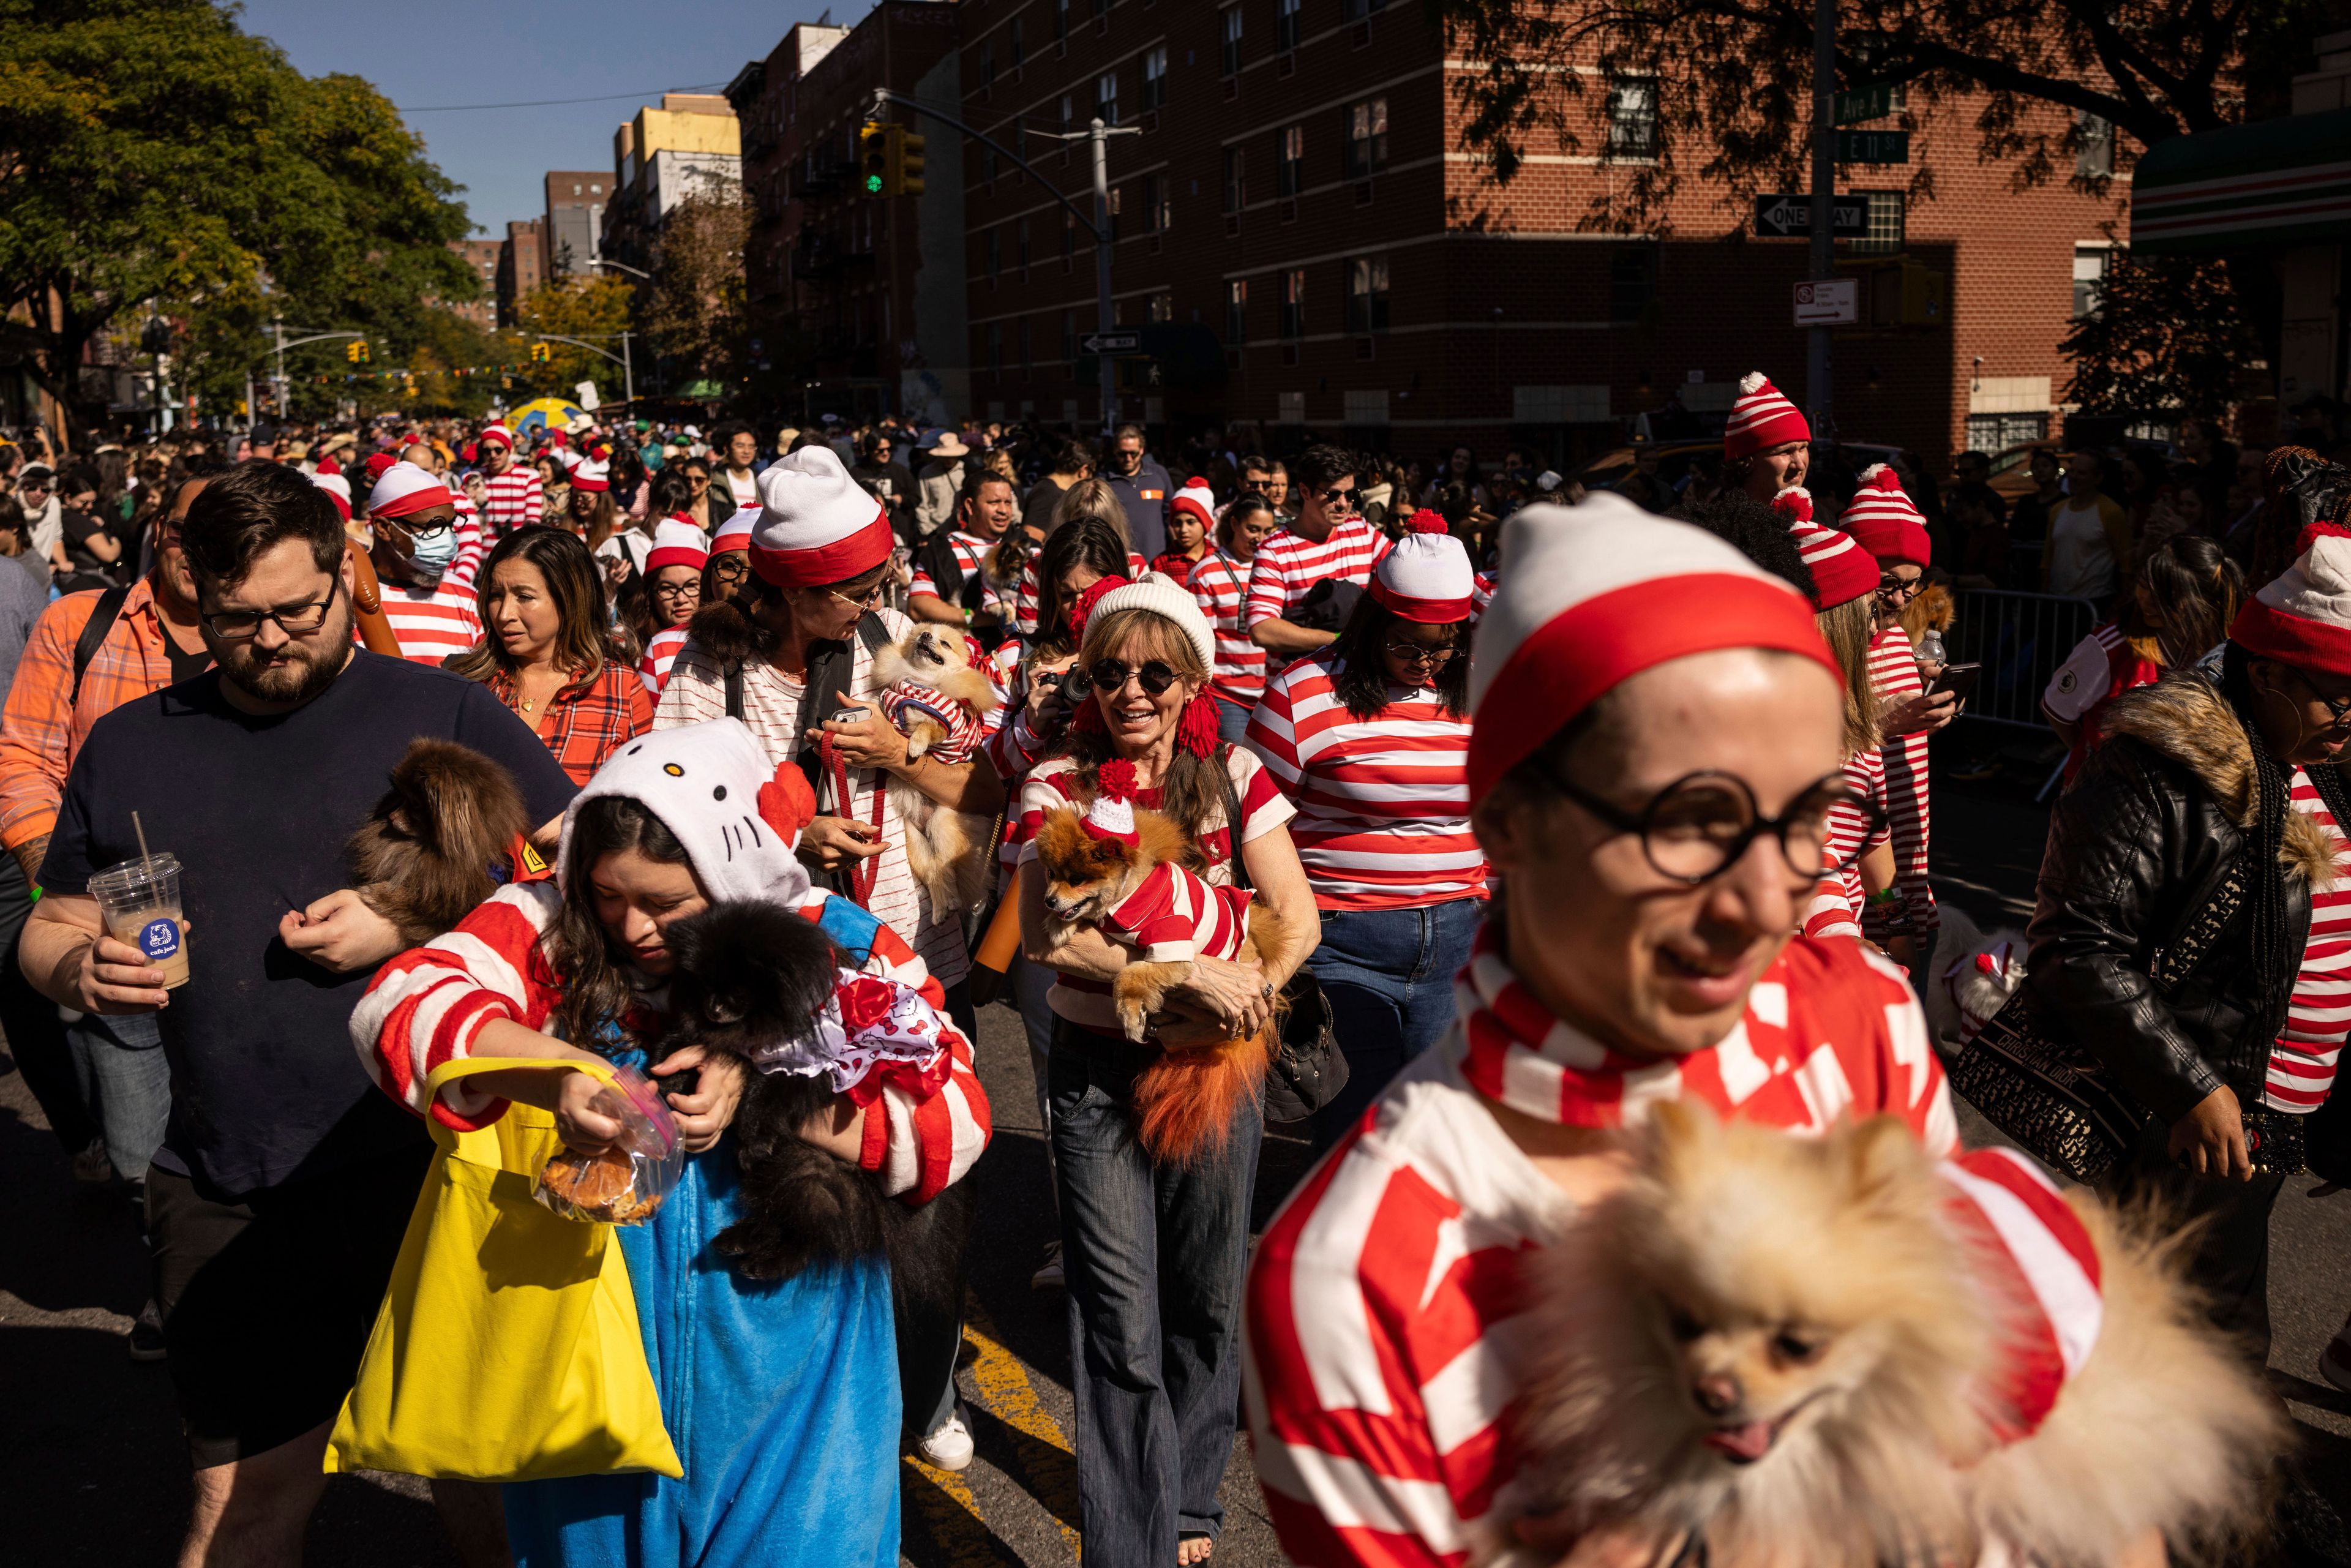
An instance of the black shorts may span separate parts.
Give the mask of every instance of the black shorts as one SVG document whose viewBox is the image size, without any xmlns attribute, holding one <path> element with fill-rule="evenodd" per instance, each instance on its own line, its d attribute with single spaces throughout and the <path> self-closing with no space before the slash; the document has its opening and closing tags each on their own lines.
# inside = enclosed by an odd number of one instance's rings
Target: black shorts
<svg viewBox="0 0 2351 1568">
<path fill-rule="evenodd" d="M 430 1145 L 261 1193 L 242 1203 L 219 1203 L 203 1197 L 190 1177 L 153 1168 L 146 1183 L 147 1218 L 168 1362 L 193 1465 L 201 1469 L 258 1455 L 334 1419 L 352 1385 L 432 1155 Z"/>
</svg>

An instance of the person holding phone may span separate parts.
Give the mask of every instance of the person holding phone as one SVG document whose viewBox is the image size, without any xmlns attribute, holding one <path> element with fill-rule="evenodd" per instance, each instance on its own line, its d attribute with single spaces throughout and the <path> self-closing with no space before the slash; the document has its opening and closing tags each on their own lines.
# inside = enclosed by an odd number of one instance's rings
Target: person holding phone
<svg viewBox="0 0 2351 1568">
<path fill-rule="evenodd" d="M 1949 724 L 1961 705 L 1954 691 L 1926 689 L 1924 677 L 1941 674 L 1941 665 L 1926 672 L 1900 620 L 1904 610 L 1923 588 L 1932 545 L 1923 517 L 1890 467 L 1878 464 L 1864 471 L 1840 524 L 1876 561 L 1880 576 L 1872 600 L 1873 631 L 1868 654 L 1868 673 L 1882 703 L 1879 726 L 1888 824 L 1896 873 L 1891 898 L 1877 894 L 1865 914 L 1864 931 L 1881 943 L 1891 938 L 1895 906 L 1907 914 L 1910 932 L 1921 952 L 1931 952 L 1939 917 L 1928 877 L 1929 802 L 1928 737 Z"/>
</svg>

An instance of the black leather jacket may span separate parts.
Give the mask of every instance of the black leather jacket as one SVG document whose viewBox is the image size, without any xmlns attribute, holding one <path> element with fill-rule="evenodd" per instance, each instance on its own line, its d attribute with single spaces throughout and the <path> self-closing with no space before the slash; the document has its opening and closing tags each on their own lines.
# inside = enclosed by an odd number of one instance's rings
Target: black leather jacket
<svg viewBox="0 0 2351 1568">
<path fill-rule="evenodd" d="M 2024 986 L 2048 1019 L 2105 1062 L 2124 1089 L 2164 1123 L 2175 1123 L 2223 1082 L 2248 1106 L 2259 1102 L 2273 1043 L 2283 1024 L 2294 977 L 2266 986 L 2256 977 L 2250 949 L 2251 894 L 2231 924 L 2168 996 L 2157 991 L 2149 965 L 2214 895 L 2235 858 L 2247 852 L 2257 797 L 2249 737 L 2226 701 L 2207 679 L 2185 673 L 2116 697 L 2102 717 L 2107 737 L 2057 805 L 2040 874 Z M 2299 955 L 2306 945 L 2312 914 L 2311 878 L 2332 875 L 2331 860 L 2314 823 L 2295 812 L 2283 845 L 2287 951 Z"/>
</svg>

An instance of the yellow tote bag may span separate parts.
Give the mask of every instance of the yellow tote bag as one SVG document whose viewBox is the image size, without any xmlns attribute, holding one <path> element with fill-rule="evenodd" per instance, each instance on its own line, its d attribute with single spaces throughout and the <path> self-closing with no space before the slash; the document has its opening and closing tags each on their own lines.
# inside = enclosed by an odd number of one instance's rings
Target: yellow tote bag
<svg viewBox="0 0 2351 1568">
<path fill-rule="evenodd" d="M 683 1476 L 646 1362 L 628 1273 L 611 1226 L 559 1217 L 531 1197 L 538 1170 L 560 1145 L 551 1113 L 515 1103 L 489 1129 L 460 1134 L 428 1117 L 438 1150 L 416 1205 L 354 1387 L 340 1411 L 324 1460 L 327 1472 L 371 1469 L 431 1477 L 507 1481 L 633 1470 Z M 444 1062 L 426 1081 L 428 1104 L 455 1079 L 511 1068 L 574 1067 L 611 1082 L 603 1063 L 487 1058 Z"/>
</svg>

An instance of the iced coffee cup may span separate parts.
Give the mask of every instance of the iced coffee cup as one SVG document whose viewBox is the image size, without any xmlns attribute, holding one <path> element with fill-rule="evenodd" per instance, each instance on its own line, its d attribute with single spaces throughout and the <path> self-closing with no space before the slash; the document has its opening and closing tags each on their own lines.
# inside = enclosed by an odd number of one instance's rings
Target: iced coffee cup
<svg viewBox="0 0 2351 1568">
<path fill-rule="evenodd" d="M 141 952 L 148 967 L 162 971 L 166 990 L 184 985 L 190 977 L 180 886 L 181 867 L 172 854 L 158 853 L 150 858 L 126 862 L 91 876 L 87 891 L 98 904 L 110 936 Z"/>
</svg>

